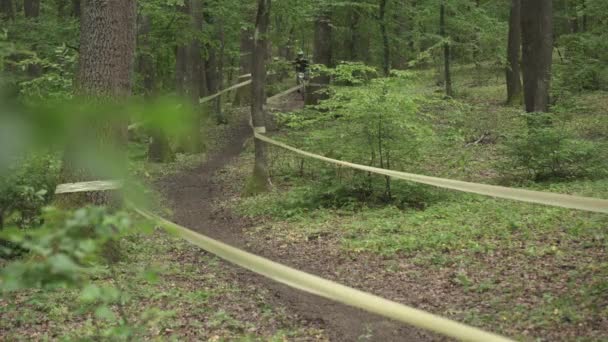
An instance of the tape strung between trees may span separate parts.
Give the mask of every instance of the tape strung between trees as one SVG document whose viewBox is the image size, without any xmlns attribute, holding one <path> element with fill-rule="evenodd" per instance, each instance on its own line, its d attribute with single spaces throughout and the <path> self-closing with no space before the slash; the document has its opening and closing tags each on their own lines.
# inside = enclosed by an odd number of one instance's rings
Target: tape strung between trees
<svg viewBox="0 0 608 342">
<path fill-rule="evenodd" d="M 608 213 L 608 200 L 596 198 L 584 197 L 554 193 L 512 188 L 476 183 L 433 177 L 366 166 L 358 164 L 337 160 L 301 150 L 254 132 L 255 138 L 265 142 L 307 157 L 338 165 L 391 177 L 453 190 L 524 202 L 534 203 L 593 212 Z"/>
<path fill-rule="evenodd" d="M 169 232 L 223 259 L 261 275 L 299 290 L 351 306 L 420 328 L 465 341 L 488 342 L 508 342 L 512 340 L 423 311 L 358 290 L 340 284 L 326 279 L 303 272 L 244 251 L 215 240 L 169 221 L 148 211 L 129 203 L 130 207 L 141 216 L 154 222 Z M 64 194 L 76 192 L 99 191 L 115 190 L 121 188 L 123 182 L 115 181 L 95 181 L 91 182 L 64 184 L 57 186 L 55 194 Z"/>
<path fill-rule="evenodd" d="M 460 340 L 486 342 L 503 342 L 512 340 L 401 304 L 312 275 L 235 248 L 169 221 L 148 211 L 131 205 L 134 211 L 193 244 L 232 263 L 291 287 L 392 319 Z M 608 200 L 488 185 L 426 176 L 371 167 L 333 159 L 298 149 L 270 138 L 262 134 L 264 127 L 253 128 L 255 138 L 265 142 L 307 157 L 342 166 L 443 188 L 507 199 L 608 214 Z M 95 181 L 88 182 L 58 185 L 56 194 L 76 192 L 118 190 L 123 184 L 119 181 Z M 268 99 L 269 102 L 298 90 L 299 85 Z M 221 92 L 212 96 L 219 96 Z"/>
<path fill-rule="evenodd" d="M 117 190 L 122 188 L 123 183 L 120 181 L 89 181 L 91 182 L 70 183 L 58 185 L 55 190 L 55 194 L 59 194 L 76 193 L 83 192 L 100 191 L 104 191 Z"/>
<path fill-rule="evenodd" d="M 222 90 L 214 94 L 200 99 L 199 102 L 201 104 L 208 102 L 220 96 L 225 93 L 248 85 L 252 83 L 252 80 L 248 80 L 234 85 L 228 88 Z M 246 76 L 248 75 L 244 75 L 242 76 Z"/>
<path fill-rule="evenodd" d="M 392 301 L 358 290 L 351 288 L 329 280 L 300 271 L 233 247 L 166 220 L 161 217 L 147 211 L 134 207 L 134 210 L 142 216 L 157 223 L 168 231 L 177 235 L 195 245 L 230 262 L 276 281 L 297 289 L 389 318 L 447 336 L 466 341 L 491 342 L 506 342 L 511 340 L 504 337 L 475 328 Z"/>
<path fill-rule="evenodd" d="M 608 200 L 603 199 L 577 196 L 546 192 L 528 190 L 461 181 L 421 175 L 378 168 L 337 160 L 301 150 L 270 138 L 262 134 L 259 128 L 254 128 L 254 134 L 255 138 L 265 142 L 307 157 L 338 165 L 391 177 L 438 187 L 448 189 L 471 193 L 493 197 L 514 200 L 523 202 L 534 203 L 593 212 L 608 213 Z M 269 98 L 268 102 L 274 101 L 281 97 L 285 96 L 298 90 L 302 86 L 296 86 L 286 91 Z"/>
</svg>

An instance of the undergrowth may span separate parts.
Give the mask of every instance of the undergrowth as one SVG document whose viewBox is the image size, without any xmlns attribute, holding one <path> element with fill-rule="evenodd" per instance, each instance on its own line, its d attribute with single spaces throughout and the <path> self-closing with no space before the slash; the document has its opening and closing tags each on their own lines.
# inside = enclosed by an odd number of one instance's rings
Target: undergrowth
<svg viewBox="0 0 608 342">
<path fill-rule="evenodd" d="M 275 190 L 270 193 L 238 201 L 236 208 L 241 214 L 259 219 L 254 235 L 268 236 L 292 247 L 319 241 L 341 248 L 343 254 L 380 256 L 392 264 L 387 270 L 402 274 L 413 282 L 430 283 L 436 293 L 451 292 L 453 296 L 436 305 L 457 319 L 501 333 L 527 340 L 542 336 L 565 340 L 583 339 L 592 341 L 605 339 L 608 275 L 606 259 L 608 218 L 604 215 L 458 193 L 403 181 L 391 181 L 389 197 L 385 178 L 301 158 L 291 153 L 272 148 L 270 153 L 271 169 Z M 408 83 L 385 83 L 389 93 L 400 91 L 413 102 L 414 117 L 407 111 L 391 120 L 417 126 L 418 135 L 396 131 L 408 143 L 400 144 L 389 134 L 377 146 L 392 144 L 391 156 L 415 146 L 415 152 L 388 168 L 448 178 L 608 199 L 607 157 L 608 138 L 605 115 L 608 93 L 600 91 L 559 98 L 552 108 L 551 123 L 539 129 L 530 125 L 531 120 L 520 108 L 504 106 L 505 91 L 502 78 L 494 70 L 483 75 L 483 82 L 471 79 L 474 70 L 467 66 L 456 67 L 454 86 L 458 93 L 454 99 L 444 100 L 432 84 L 433 72 L 424 71 L 408 77 Z M 365 126 L 377 124 L 378 115 L 370 114 L 358 129 L 349 121 L 353 108 L 340 102 L 340 97 L 351 100 L 352 89 L 336 87 L 333 91 L 337 98 L 327 106 L 278 116 L 284 130 L 277 138 L 308 151 L 339 159 L 377 166 L 379 152 L 369 148 L 364 139 L 378 142 L 378 136 L 367 132 Z M 369 90 L 370 108 L 379 103 L 372 91 L 362 85 L 361 98 Z M 366 104 L 360 97 L 355 103 Z"/>
</svg>

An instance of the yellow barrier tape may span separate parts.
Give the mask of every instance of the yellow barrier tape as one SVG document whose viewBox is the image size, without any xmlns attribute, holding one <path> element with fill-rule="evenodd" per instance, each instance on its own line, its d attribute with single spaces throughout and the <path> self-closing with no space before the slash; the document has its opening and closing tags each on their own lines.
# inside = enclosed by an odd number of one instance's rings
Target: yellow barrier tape
<svg viewBox="0 0 608 342">
<path fill-rule="evenodd" d="M 267 102 L 273 102 L 280 98 L 290 94 L 304 87 L 300 85 L 298 85 L 278 94 L 271 97 L 267 99 Z"/>
<path fill-rule="evenodd" d="M 301 150 L 275 140 L 255 132 L 255 137 L 260 140 L 304 156 L 334 164 L 410 181 L 453 190 L 525 202 L 543 204 L 547 205 L 593 212 L 608 213 L 608 200 L 596 198 L 583 197 L 553 193 L 511 188 L 506 187 L 460 181 L 427 176 L 389 170 L 373 167 L 337 160 Z"/>
<path fill-rule="evenodd" d="M 398 303 L 358 290 L 283 265 L 250 253 L 238 249 L 190 230 L 149 212 L 135 207 L 134 210 L 142 216 L 158 223 L 169 232 L 173 232 L 189 242 L 232 263 L 291 287 L 335 301 L 381 315 L 385 317 L 464 341 L 495 342 L 501 342 L 512 341 L 507 338 L 472 327 Z"/>
<path fill-rule="evenodd" d="M 55 192 L 57 194 L 62 194 L 82 192 L 101 191 L 116 190 L 122 187 L 122 182 L 118 181 L 92 181 L 88 182 L 72 183 L 66 184 L 62 184 L 57 186 Z"/>
<path fill-rule="evenodd" d="M 221 95 L 227 92 L 246 86 L 252 83 L 252 80 L 249 80 L 242 82 L 225 89 L 222 90 L 214 94 L 200 99 L 198 103 L 202 104 L 216 98 Z"/>
</svg>

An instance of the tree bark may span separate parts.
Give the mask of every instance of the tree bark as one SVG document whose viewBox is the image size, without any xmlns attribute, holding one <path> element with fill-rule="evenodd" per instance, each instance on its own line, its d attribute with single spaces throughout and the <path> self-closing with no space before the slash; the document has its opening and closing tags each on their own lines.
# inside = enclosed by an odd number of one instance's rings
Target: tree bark
<svg viewBox="0 0 608 342">
<path fill-rule="evenodd" d="M 451 59 L 450 43 L 445 41 L 444 46 L 444 70 L 445 86 L 446 96 L 451 97 L 453 96 L 453 92 L 450 67 Z M 445 2 L 442 2 L 440 6 L 440 34 L 445 40 L 447 37 L 446 29 L 445 8 Z"/>
<path fill-rule="evenodd" d="M 199 107 L 199 101 L 200 97 L 205 95 L 207 87 L 202 80 L 205 73 L 203 66 L 203 60 L 201 54 L 201 42 L 197 39 L 193 39 L 185 45 L 177 47 L 176 54 L 176 88 L 178 93 L 192 105 L 195 110 Z M 204 146 L 200 132 L 201 124 L 201 116 L 196 112 L 190 125 L 192 131 L 188 134 L 183 136 L 179 144 L 179 150 L 185 152 L 194 153 L 198 153 L 202 151 Z M 202 31 L 203 23 L 203 12 L 200 0 L 188 0 L 178 9 L 190 18 L 190 24 L 194 32 Z"/>
<path fill-rule="evenodd" d="M 390 72 L 390 45 L 387 28 L 386 13 L 386 8 L 388 0 L 380 0 L 379 13 L 379 19 L 381 32 L 382 36 L 383 46 L 383 70 L 384 76 L 389 76 Z"/>
<path fill-rule="evenodd" d="M 253 42 L 254 46 L 252 60 L 252 100 L 251 111 L 252 123 L 254 131 L 265 133 L 265 128 L 266 122 L 264 105 L 266 98 L 265 86 L 267 74 L 266 65 L 266 60 L 268 44 L 268 30 L 270 19 L 270 12 L 271 0 L 258 0 L 258 8 Z M 252 195 L 268 191 L 271 186 L 269 176 L 267 153 L 267 149 L 265 143 L 255 138 L 255 160 L 253 174 L 246 185 L 245 194 Z"/>
<path fill-rule="evenodd" d="M 217 90 L 219 91 L 223 89 L 224 83 L 224 67 L 226 54 L 225 51 L 225 35 L 223 19 L 220 19 L 219 25 L 219 38 L 220 48 L 218 49 L 217 60 L 217 75 L 216 73 L 217 81 Z M 219 96 L 215 101 L 215 108 L 216 120 L 218 124 L 226 124 L 227 120 L 223 113 L 222 102 L 222 96 Z"/>
<path fill-rule="evenodd" d="M 524 0 L 521 4 L 522 46 L 522 58 L 524 89 L 524 95 L 526 111 L 531 112 L 547 112 L 549 108 L 549 96 L 551 77 L 553 42 L 553 8 L 552 0 Z"/>
<path fill-rule="evenodd" d="M 332 67 L 332 36 L 331 17 L 329 12 L 323 10 L 316 19 L 315 26 L 313 60 L 315 64 L 322 64 L 328 67 Z M 322 74 L 313 78 L 307 87 L 306 102 L 307 105 L 316 105 L 322 100 L 327 99 L 327 94 L 323 91 L 329 84 L 331 78 L 327 75 Z"/>
<path fill-rule="evenodd" d="M 72 8 L 71 15 L 78 18 L 79 17 L 81 17 L 82 7 L 82 2 L 87 1 L 89 0 L 72 0 Z"/>
<path fill-rule="evenodd" d="M 40 0 L 24 0 L 23 4 L 24 6 L 24 14 L 26 18 L 36 18 L 39 16 L 40 10 Z"/>
<path fill-rule="evenodd" d="M 77 93 L 93 102 L 110 103 L 126 99 L 131 94 L 136 38 L 136 0 L 84 0 L 82 9 L 80 47 Z M 107 151 L 118 153 L 125 150 L 127 133 L 126 120 L 118 116 L 107 117 L 99 115 L 91 122 L 85 122 L 76 133 L 74 140 L 65 153 L 61 177 L 63 182 L 72 182 L 105 179 L 105 177 L 119 177 L 117 174 L 100 174 L 100 170 L 79 160 L 78 156 L 82 156 L 83 148 L 93 149 L 98 157 L 108 156 Z M 105 205 L 111 202 L 112 197 L 106 193 L 87 193 L 82 197 L 71 200 L 68 205 L 86 202 Z M 110 161 L 111 167 L 126 167 L 126 160 L 123 155 L 112 155 L 114 161 L 120 160 L 121 165 L 115 165 Z M 90 141 L 93 146 L 82 146 Z"/>
<path fill-rule="evenodd" d="M 582 32 L 587 32 L 588 30 L 588 20 L 587 9 L 586 0 L 582 0 L 582 8 L 583 12 L 582 21 Z"/>
<path fill-rule="evenodd" d="M 240 76 L 252 73 L 252 56 L 254 47 L 253 36 L 253 30 L 250 28 L 243 28 L 240 33 Z M 235 106 L 243 106 L 251 103 L 251 96 L 252 92 L 250 86 L 238 88 L 235 96 L 234 103 Z M 251 18 L 251 23 L 255 20 L 252 15 L 247 14 L 247 18 Z M 238 80 L 239 82 L 248 80 L 246 78 Z"/>
<path fill-rule="evenodd" d="M 136 34 L 136 0 L 85 0 L 81 25 L 80 54 L 78 76 L 78 90 L 80 94 L 116 98 L 125 98 L 131 94 L 132 83 L 131 79 L 134 61 Z"/>
<path fill-rule="evenodd" d="M 360 25 L 360 16 L 359 12 L 357 8 L 353 8 L 351 11 L 349 21 L 350 19 L 350 38 L 347 44 L 350 56 L 350 61 L 359 61 L 359 55 L 357 47 L 359 42 L 361 41 L 359 23 Z"/>
<path fill-rule="evenodd" d="M 507 60 L 508 64 L 506 70 L 507 96 L 507 104 L 521 104 L 522 100 L 522 94 L 521 71 L 520 65 L 521 47 L 521 0 L 512 0 L 509 23 L 509 29 L 507 53 Z"/>
<path fill-rule="evenodd" d="M 24 16 L 29 19 L 35 20 L 39 17 L 40 11 L 40 0 L 24 0 L 23 4 L 24 12 Z M 42 72 L 42 68 L 40 64 L 37 63 L 33 64 L 27 64 L 27 74 L 31 79 L 41 76 Z M 37 47 L 35 43 L 31 48 L 33 52 L 37 51 Z"/>
<path fill-rule="evenodd" d="M 0 0 L 0 19 L 9 20 L 14 20 L 15 18 L 15 13 L 14 9 L 13 2 L 12 0 Z"/>
<path fill-rule="evenodd" d="M 156 72 L 152 52 L 153 47 L 151 46 L 150 39 L 151 26 L 152 22 L 149 15 L 139 16 L 138 29 L 138 45 L 140 49 L 137 62 L 137 69 L 142 81 L 144 96 L 147 100 L 151 98 L 156 94 Z M 150 136 L 150 141 L 148 145 L 148 160 L 152 162 L 157 162 L 162 163 L 174 160 L 174 154 L 172 153 L 168 138 L 162 128 L 158 127 L 152 127 L 149 132 Z"/>
</svg>

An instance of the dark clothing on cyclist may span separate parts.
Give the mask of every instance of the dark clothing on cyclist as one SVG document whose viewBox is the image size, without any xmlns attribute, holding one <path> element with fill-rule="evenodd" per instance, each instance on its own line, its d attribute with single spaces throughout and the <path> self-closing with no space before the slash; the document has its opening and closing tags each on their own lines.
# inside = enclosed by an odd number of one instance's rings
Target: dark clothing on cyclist
<svg viewBox="0 0 608 342">
<path fill-rule="evenodd" d="M 294 63 L 296 68 L 296 72 L 301 73 L 306 73 L 308 70 L 309 63 L 307 59 L 304 57 L 302 57 L 298 56 L 295 61 Z"/>
</svg>

